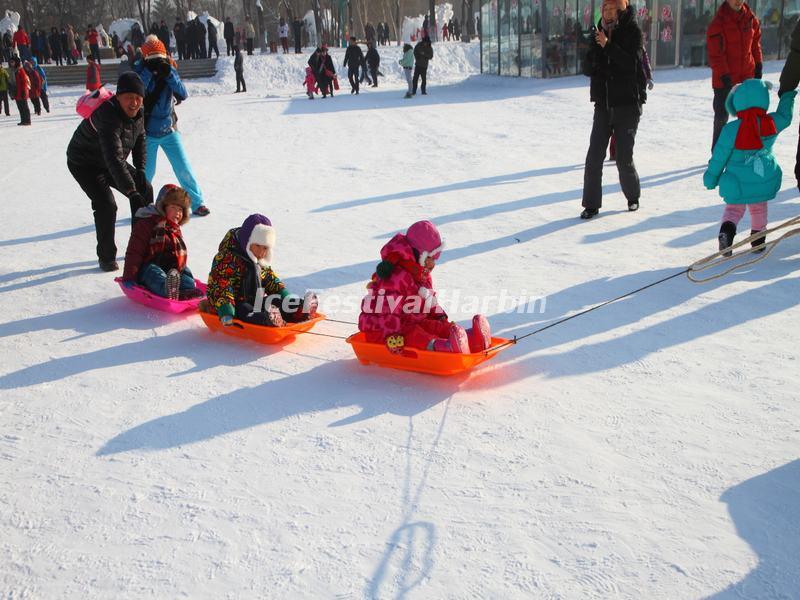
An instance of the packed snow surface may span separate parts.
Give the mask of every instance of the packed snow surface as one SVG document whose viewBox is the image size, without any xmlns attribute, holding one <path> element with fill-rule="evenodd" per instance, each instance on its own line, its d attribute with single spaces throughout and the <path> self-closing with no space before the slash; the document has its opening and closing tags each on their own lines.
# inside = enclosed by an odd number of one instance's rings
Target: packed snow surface
<svg viewBox="0 0 800 600">
<path fill-rule="evenodd" d="M 73 107 L 79 90 L 54 88 L 52 112 L 19 129 L 14 118 L 1 120 L 3 224 L 0 240 L 0 584 L 3 598 L 796 598 L 800 592 L 800 506 L 798 322 L 800 247 L 796 238 L 785 240 L 763 263 L 700 287 L 682 276 L 528 338 L 465 376 L 438 378 L 360 365 L 343 339 L 304 334 L 288 345 L 266 347 L 211 333 L 195 314 L 174 318 L 129 302 L 108 273 L 98 272 L 90 204 L 66 170 L 65 147 L 79 121 Z M 385 240 L 419 218 L 438 224 L 448 246 L 433 275 L 440 294 L 539 298 L 532 313 L 486 308 L 496 335 L 516 336 L 669 275 L 715 250 L 722 202 L 701 184 L 712 128 L 710 73 L 704 69 L 659 71 L 639 129 L 635 155 L 644 191 L 639 212 L 627 213 L 613 164 L 606 164 L 604 207 L 599 219 L 579 221 L 582 175 L 592 115 L 586 79 L 516 80 L 477 75 L 477 46 L 438 43 L 427 95 L 404 101 L 396 48 L 384 49 L 381 86 L 350 97 L 345 78 L 335 99 L 308 101 L 302 87 L 304 55 L 246 57 L 247 94 L 234 94 L 233 72 L 224 58 L 216 80 L 188 84 L 192 97 L 178 107 L 180 130 L 212 212 L 184 226 L 191 269 L 204 279 L 223 234 L 253 212 L 268 214 L 278 231 L 275 268 L 293 291 L 319 290 L 330 317 L 351 322 Z M 792 174 L 797 137 L 795 124 L 775 144 L 787 177 L 769 212 L 772 225 L 798 214 L 798 194 Z M 116 240 L 122 257 L 130 228 L 128 205 L 121 197 Z M 313 331 L 346 337 L 354 326 L 328 322 Z M 462 304 L 450 314 L 467 326 L 476 307 Z M 162 154 L 154 184 L 175 181 Z M 776 80 L 781 64 L 769 63 L 766 76 Z"/>
</svg>

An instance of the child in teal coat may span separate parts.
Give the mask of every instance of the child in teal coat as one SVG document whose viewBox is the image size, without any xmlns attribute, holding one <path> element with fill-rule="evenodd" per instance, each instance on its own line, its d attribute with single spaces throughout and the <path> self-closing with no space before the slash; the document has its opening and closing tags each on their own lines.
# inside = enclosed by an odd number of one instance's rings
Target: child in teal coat
<svg viewBox="0 0 800 600">
<path fill-rule="evenodd" d="M 768 114 L 770 84 L 759 79 L 749 79 L 734 87 L 726 101 L 727 112 L 739 118 L 725 125 L 713 150 L 713 154 L 703 178 L 706 189 L 713 189 L 719 185 L 719 193 L 727 205 L 724 212 L 718 238 L 720 252 L 732 246 L 738 224 L 748 206 L 751 218 L 751 235 L 767 228 L 767 201 L 774 199 L 781 186 L 782 172 L 772 151 L 777 135 L 791 123 L 796 91 L 788 91 L 781 95 L 777 111 Z M 763 251 L 765 235 L 751 242 L 753 247 Z M 724 254 L 730 256 L 730 250 Z"/>
</svg>

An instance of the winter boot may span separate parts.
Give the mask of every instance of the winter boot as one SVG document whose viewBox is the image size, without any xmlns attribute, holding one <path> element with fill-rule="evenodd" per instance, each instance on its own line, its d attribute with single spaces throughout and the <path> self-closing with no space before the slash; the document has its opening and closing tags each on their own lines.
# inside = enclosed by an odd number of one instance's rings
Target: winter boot
<svg viewBox="0 0 800 600">
<path fill-rule="evenodd" d="M 481 352 L 489 348 L 491 344 L 491 339 L 490 326 L 487 319 L 482 315 L 474 315 L 472 323 L 472 328 L 468 331 L 469 347 L 471 353 Z"/>
<path fill-rule="evenodd" d="M 266 309 L 267 319 L 270 325 L 276 327 L 284 327 L 286 323 L 280 311 L 279 307 L 270 304 Z"/>
<path fill-rule="evenodd" d="M 586 220 L 590 219 L 597 215 L 600 211 L 597 209 L 589 208 L 585 208 L 580 215 L 580 219 Z"/>
<path fill-rule="evenodd" d="M 636 200 L 629 200 L 628 203 L 628 209 L 630 212 L 634 212 L 638 210 L 639 208 L 639 203 L 638 199 L 634 199 Z"/>
<path fill-rule="evenodd" d="M 188 288 L 190 289 L 180 290 L 179 293 L 179 300 L 183 301 L 198 298 L 204 297 L 204 293 L 200 289 L 196 288 Z"/>
<path fill-rule="evenodd" d="M 718 237 L 719 245 L 719 251 L 722 252 L 729 248 L 733 243 L 736 232 L 736 224 L 730 221 L 726 221 L 722 223 Z M 732 251 L 724 252 L 723 256 L 728 257 L 732 256 Z"/>
<path fill-rule="evenodd" d="M 112 260 L 108 261 L 98 260 L 99 267 L 102 271 L 109 272 L 115 271 L 119 270 L 119 266 L 116 260 Z"/>
<path fill-rule="evenodd" d="M 180 280 L 181 279 L 180 272 L 176 269 L 171 269 L 166 276 L 166 281 L 165 285 L 166 289 L 166 297 L 171 300 L 178 300 L 179 296 Z"/>
<path fill-rule="evenodd" d="M 764 251 L 765 249 L 766 236 L 762 236 L 751 241 L 751 246 L 754 252 L 759 253 Z M 761 230 L 751 230 L 751 236 L 756 234 Z"/>
<path fill-rule="evenodd" d="M 449 352 L 467 354 L 470 352 L 469 345 L 469 341 L 465 330 L 457 324 L 452 324 L 448 339 L 438 339 L 433 342 L 432 350 L 438 352 Z"/>
</svg>

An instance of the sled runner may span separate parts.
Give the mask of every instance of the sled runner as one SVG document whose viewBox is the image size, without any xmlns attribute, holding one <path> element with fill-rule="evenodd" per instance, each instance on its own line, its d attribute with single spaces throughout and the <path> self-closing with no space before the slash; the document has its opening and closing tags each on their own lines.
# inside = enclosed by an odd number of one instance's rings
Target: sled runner
<svg viewBox="0 0 800 600">
<path fill-rule="evenodd" d="M 501 350 L 508 347 L 509 340 L 502 338 L 492 337 L 490 349 L 484 351 L 467 354 L 444 352 L 438 352 L 406 348 L 399 354 L 394 354 L 383 344 L 366 342 L 365 334 L 360 332 L 347 338 L 347 342 L 351 345 L 359 361 L 365 365 L 374 364 L 385 367 L 443 376 L 452 375 L 470 370 L 485 361 L 492 358 Z"/>
<path fill-rule="evenodd" d="M 309 331 L 319 322 L 325 320 L 325 315 L 318 313 L 312 318 L 306 321 L 298 323 L 289 323 L 283 327 L 274 327 L 264 326 L 247 323 L 234 319 L 233 324 L 228 326 L 223 325 L 216 314 L 200 310 L 200 314 L 203 321 L 210 330 L 227 334 L 232 336 L 257 342 L 263 344 L 277 344 L 300 333 Z"/>
<path fill-rule="evenodd" d="M 196 279 L 195 280 L 196 287 L 203 293 L 203 296 L 186 300 L 172 300 L 156 295 L 142 286 L 135 284 L 130 287 L 126 286 L 120 277 L 114 279 L 119 285 L 125 295 L 133 301 L 154 309 L 169 313 L 176 314 L 189 310 L 195 310 L 204 298 L 206 290 L 206 284 Z"/>
</svg>

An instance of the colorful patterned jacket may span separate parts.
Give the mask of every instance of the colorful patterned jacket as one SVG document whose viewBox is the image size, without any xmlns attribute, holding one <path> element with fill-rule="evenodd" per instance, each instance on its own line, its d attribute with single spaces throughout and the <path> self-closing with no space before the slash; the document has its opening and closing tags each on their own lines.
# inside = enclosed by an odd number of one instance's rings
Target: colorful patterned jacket
<svg viewBox="0 0 800 600">
<path fill-rule="evenodd" d="M 208 280 L 207 299 L 219 316 L 235 316 L 236 308 L 253 313 L 258 289 L 263 288 L 265 297 L 276 294 L 283 298 L 289 294 L 282 282 L 271 268 L 261 269 L 258 277 L 255 263 L 242 251 L 238 237 L 238 227 L 228 231 L 219 246 L 218 252 L 214 258 Z"/>
</svg>

